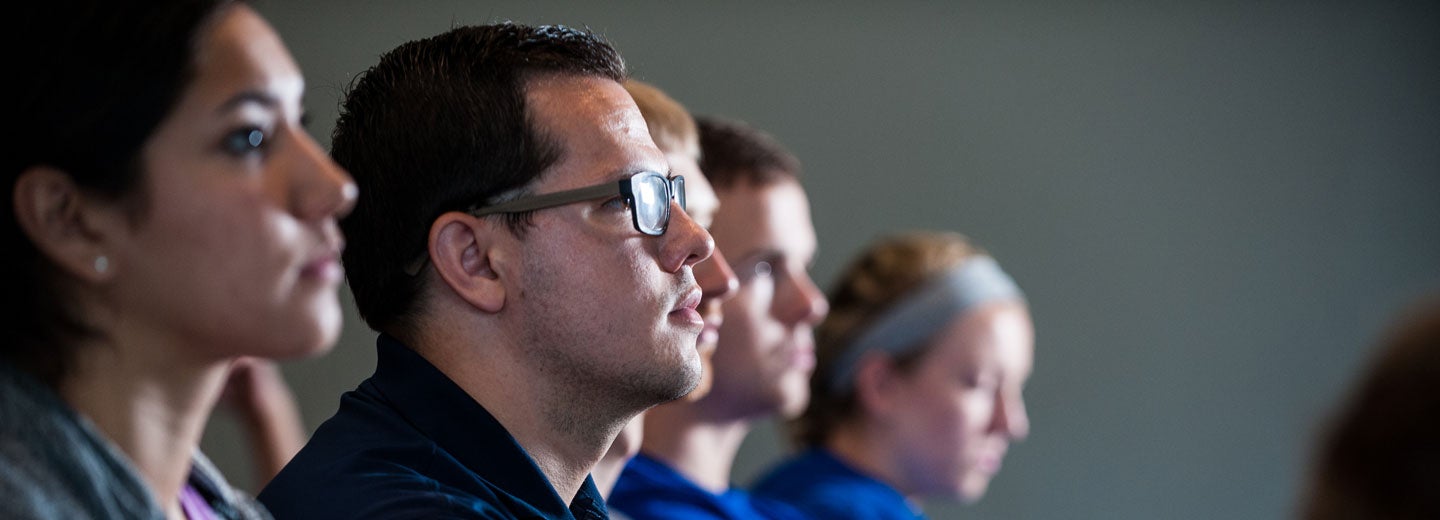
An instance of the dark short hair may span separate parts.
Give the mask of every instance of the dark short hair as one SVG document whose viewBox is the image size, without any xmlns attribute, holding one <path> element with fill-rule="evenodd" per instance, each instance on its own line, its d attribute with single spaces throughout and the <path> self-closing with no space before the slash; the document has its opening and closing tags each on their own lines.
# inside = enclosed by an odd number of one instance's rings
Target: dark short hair
<svg viewBox="0 0 1440 520">
<path fill-rule="evenodd" d="M 83 192 L 123 201 L 135 212 L 144 211 L 144 196 L 137 191 L 142 177 L 141 152 L 144 144 L 173 109 L 194 76 L 194 55 L 204 29 L 229 2 L 224 0 L 171 0 L 130 4 L 96 0 L 22 2 L 13 18 L 17 37 L 28 49 L 12 53 L 13 118 L 6 123 L 17 131 L 4 149 L 4 179 L 9 188 L 1 203 L 5 211 L 0 269 L 3 273 L 3 327 L 11 336 L 0 349 L 0 355 L 52 386 L 68 371 L 77 342 L 96 333 L 74 309 L 68 280 L 20 229 L 13 202 L 15 185 L 21 174 L 33 167 L 45 166 L 65 172 Z"/>
<path fill-rule="evenodd" d="M 343 257 L 349 283 L 362 318 L 375 330 L 403 334 L 417 315 L 426 276 L 411 276 L 405 268 L 425 251 L 429 225 L 441 214 L 515 195 L 559 159 L 562 148 L 527 118 L 526 86 L 531 79 L 554 75 L 595 76 L 622 82 L 626 76 L 623 60 L 613 47 L 593 33 L 562 26 L 531 26 L 505 23 L 492 25 L 459 27 L 434 37 L 408 42 L 383 55 L 378 63 L 358 77 L 346 95 L 333 136 L 333 157 L 352 174 L 360 190 L 356 210 L 340 223 L 349 241 Z M 509 215 L 510 228 L 520 235 L 527 219 Z"/>
<path fill-rule="evenodd" d="M 699 132 L 701 155 L 699 166 L 713 186 L 718 190 L 727 189 L 742 184 L 760 187 L 767 186 L 783 180 L 798 180 L 802 171 L 799 160 L 770 135 L 742 122 L 707 116 L 697 116 L 696 121 Z"/>
</svg>

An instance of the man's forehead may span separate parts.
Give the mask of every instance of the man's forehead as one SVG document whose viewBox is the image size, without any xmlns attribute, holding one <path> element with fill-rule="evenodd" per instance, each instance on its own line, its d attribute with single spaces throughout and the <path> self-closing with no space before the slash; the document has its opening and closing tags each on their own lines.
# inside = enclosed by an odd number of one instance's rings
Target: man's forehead
<svg viewBox="0 0 1440 520">
<path fill-rule="evenodd" d="M 785 180 L 759 186 L 743 183 L 718 191 L 720 206 L 711 228 L 719 246 L 730 256 L 737 258 L 758 254 L 774 254 L 804 263 L 811 261 L 817 248 L 817 241 L 804 191 L 796 181 Z"/>
<path fill-rule="evenodd" d="M 557 170 L 580 172 L 590 181 L 618 179 L 646 169 L 666 173 L 666 162 L 651 139 L 644 121 L 630 96 L 619 83 L 606 78 L 590 76 L 550 76 L 533 79 L 528 85 L 527 98 L 530 104 L 531 120 L 546 137 L 553 139 L 560 148 L 561 156 Z"/>
<path fill-rule="evenodd" d="M 550 126 L 579 123 L 625 138 L 642 139 L 653 147 L 645 122 L 633 100 L 619 83 L 604 77 L 576 75 L 551 75 L 538 76 L 528 82 L 525 92 L 529 108 L 538 123 Z"/>
</svg>

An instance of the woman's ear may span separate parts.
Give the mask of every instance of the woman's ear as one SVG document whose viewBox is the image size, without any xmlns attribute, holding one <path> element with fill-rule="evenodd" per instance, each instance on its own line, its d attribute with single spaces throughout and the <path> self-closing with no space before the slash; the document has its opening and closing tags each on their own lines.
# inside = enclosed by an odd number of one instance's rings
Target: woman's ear
<svg viewBox="0 0 1440 520">
<path fill-rule="evenodd" d="M 879 353 L 871 352 L 862 357 L 857 366 L 854 385 L 857 402 L 864 412 L 882 419 L 887 418 L 896 403 L 901 397 L 897 395 L 899 390 L 898 372 L 891 357 Z"/>
<path fill-rule="evenodd" d="M 455 294 L 483 312 L 496 313 L 503 308 L 506 294 L 505 287 L 506 280 L 501 277 L 497 262 L 504 258 L 504 251 L 499 247 L 503 241 L 500 235 L 508 231 L 486 219 L 459 212 L 446 212 L 433 222 L 429 233 L 428 248 L 430 260 L 441 279 Z"/>
<path fill-rule="evenodd" d="M 126 217 L 116 204 L 100 202 L 86 195 L 66 172 L 47 166 L 34 166 L 21 173 L 14 185 L 13 200 L 15 216 L 20 228 L 43 255 L 65 272 L 80 279 L 94 283 L 108 281 L 116 270 L 117 256 L 109 243 L 114 237 L 109 236 L 124 227 Z"/>
</svg>

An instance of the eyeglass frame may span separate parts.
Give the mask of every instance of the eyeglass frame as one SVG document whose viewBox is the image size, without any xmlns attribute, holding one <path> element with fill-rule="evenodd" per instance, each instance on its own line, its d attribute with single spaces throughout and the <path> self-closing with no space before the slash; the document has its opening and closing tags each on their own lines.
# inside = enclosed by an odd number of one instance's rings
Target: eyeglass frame
<svg viewBox="0 0 1440 520">
<path fill-rule="evenodd" d="M 595 185 L 545 194 L 529 196 L 489 206 L 473 205 L 466 209 L 465 213 L 478 217 L 499 214 L 509 214 L 541 210 L 604 197 L 615 194 L 618 185 L 618 194 L 625 199 L 632 217 L 632 224 L 636 231 L 649 236 L 662 236 L 667 231 L 671 216 L 670 201 L 676 201 L 684 211 L 686 208 L 684 176 L 676 175 L 668 177 L 661 173 L 647 170 L 636 173 L 622 180 L 605 182 Z M 659 177 L 665 180 L 666 201 L 664 205 L 664 213 L 659 224 L 659 229 L 652 233 L 642 228 L 639 221 L 633 185 L 641 177 Z M 406 267 L 406 273 L 415 277 L 428 261 L 428 253 L 423 253 Z"/>
</svg>

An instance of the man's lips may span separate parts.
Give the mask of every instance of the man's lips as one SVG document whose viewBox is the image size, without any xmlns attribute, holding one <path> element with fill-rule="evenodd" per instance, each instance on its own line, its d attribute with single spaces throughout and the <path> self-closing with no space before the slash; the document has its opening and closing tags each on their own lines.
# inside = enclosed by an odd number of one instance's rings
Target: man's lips
<svg viewBox="0 0 1440 520">
<path fill-rule="evenodd" d="M 674 309 L 669 313 L 673 317 L 700 326 L 704 327 L 704 321 L 697 309 L 702 298 L 701 291 L 697 288 L 691 288 L 679 301 Z"/>
<path fill-rule="evenodd" d="M 808 370 L 813 370 L 816 362 L 813 345 L 801 345 L 791 351 L 790 356 L 791 369 L 810 371 Z"/>
<path fill-rule="evenodd" d="M 719 302 L 712 299 L 712 300 L 702 300 L 700 309 L 704 322 L 704 327 L 697 342 L 699 347 L 704 348 L 713 348 L 718 341 L 719 330 L 724 321 L 723 314 L 720 309 Z"/>
</svg>

